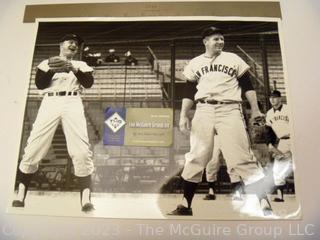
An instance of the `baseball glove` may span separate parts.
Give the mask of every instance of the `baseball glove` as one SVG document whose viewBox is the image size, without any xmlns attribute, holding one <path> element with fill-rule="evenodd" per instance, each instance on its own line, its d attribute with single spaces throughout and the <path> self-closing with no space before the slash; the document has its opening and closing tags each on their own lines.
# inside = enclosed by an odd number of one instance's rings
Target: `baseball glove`
<svg viewBox="0 0 320 240">
<path fill-rule="evenodd" d="M 258 117 L 251 119 L 250 119 L 248 128 L 251 140 L 254 144 L 264 143 L 266 139 L 266 121 L 264 116 L 258 116 Z"/>
<path fill-rule="evenodd" d="M 48 59 L 48 63 L 50 70 L 56 73 L 59 72 L 69 72 L 70 70 L 68 65 L 68 61 L 64 58 L 59 56 L 53 56 Z"/>
<path fill-rule="evenodd" d="M 266 120 L 264 116 L 257 116 L 259 117 L 255 117 L 252 121 L 252 125 L 254 126 L 258 126 L 260 127 L 265 126 L 266 122 Z"/>
<path fill-rule="evenodd" d="M 292 154 L 289 150 L 289 152 L 278 154 L 275 153 L 273 154 L 272 155 L 273 158 L 278 161 L 287 161 L 291 159 L 292 159 Z"/>
</svg>

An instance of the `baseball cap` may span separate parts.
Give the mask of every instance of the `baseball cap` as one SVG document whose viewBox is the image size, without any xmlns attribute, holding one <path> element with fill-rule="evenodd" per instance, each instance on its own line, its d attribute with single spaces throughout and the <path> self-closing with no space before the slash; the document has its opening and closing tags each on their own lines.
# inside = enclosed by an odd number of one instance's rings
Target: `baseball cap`
<svg viewBox="0 0 320 240">
<path fill-rule="evenodd" d="M 281 97 L 281 92 L 277 90 L 275 90 L 271 92 L 270 97 Z"/>
<path fill-rule="evenodd" d="M 78 43 L 78 45 L 82 45 L 80 44 L 84 42 L 82 38 L 79 36 L 75 34 L 67 34 L 63 36 L 60 40 L 60 42 L 63 42 L 69 40 L 76 40 Z"/>
<path fill-rule="evenodd" d="M 212 27 L 205 28 L 202 32 L 202 39 L 208 36 L 215 34 L 222 34 L 223 36 L 223 31 L 220 29 L 212 26 Z"/>
</svg>

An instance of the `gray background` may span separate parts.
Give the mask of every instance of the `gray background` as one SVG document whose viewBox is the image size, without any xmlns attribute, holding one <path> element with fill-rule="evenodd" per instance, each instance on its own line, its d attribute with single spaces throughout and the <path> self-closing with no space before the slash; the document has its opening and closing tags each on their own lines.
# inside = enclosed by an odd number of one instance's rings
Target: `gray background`
<svg viewBox="0 0 320 240">
<path fill-rule="evenodd" d="M 0 2 L 3 10 L 0 16 L 0 39 L 2 55 L 0 67 L 1 98 L 0 105 L 1 113 L 0 144 L 2 156 L 0 162 L 0 239 L 98 239 L 221 239 L 272 239 L 272 236 L 260 236 L 262 226 L 265 231 L 276 230 L 281 227 L 282 235 L 277 239 L 319 239 L 320 234 L 319 187 L 319 177 L 320 162 L 318 158 L 320 149 L 318 145 L 320 108 L 319 103 L 319 83 L 320 79 L 318 71 L 319 67 L 320 17 L 320 3 L 316 0 L 291 0 L 281 1 L 281 5 L 283 17 L 283 36 L 285 51 L 284 60 L 287 64 L 287 71 L 289 82 L 289 97 L 291 101 L 294 123 L 295 136 L 294 141 L 294 151 L 297 170 L 297 189 L 302 205 L 303 221 L 274 221 L 244 222 L 247 227 L 252 226 L 255 232 L 240 237 L 236 237 L 240 222 L 232 221 L 217 222 L 201 221 L 202 226 L 212 229 L 213 225 L 231 228 L 231 236 L 225 236 L 219 234 L 208 236 L 198 236 L 189 233 L 191 227 L 200 222 L 186 221 L 154 221 L 99 219 L 51 217 L 12 215 L 6 214 L 6 206 L 9 200 L 12 189 L 21 134 L 23 114 L 33 51 L 34 41 L 36 30 L 34 24 L 23 24 L 22 22 L 25 4 L 51 3 L 49 0 L 9 0 Z M 150 230 L 149 235 L 140 231 L 138 224 L 149 224 L 150 229 L 164 229 L 162 233 L 152 235 Z M 171 234 L 170 227 L 179 225 L 187 229 L 184 235 Z M 315 235 L 289 235 L 290 225 L 292 230 L 291 234 L 303 233 L 307 224 L 311 224 L 307 230 Z M 67 1 L 76 3 L 82 1 Z"/>
</svg>

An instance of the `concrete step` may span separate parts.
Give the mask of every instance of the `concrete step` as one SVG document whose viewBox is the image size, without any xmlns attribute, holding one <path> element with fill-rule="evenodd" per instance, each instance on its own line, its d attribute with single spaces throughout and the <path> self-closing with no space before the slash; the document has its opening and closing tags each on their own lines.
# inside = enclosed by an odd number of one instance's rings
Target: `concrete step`
<svg viewBox="0 0 320 240">
<path fill-rule="evenodd" d="M 54 142 L 53 145 L 54 143 L 54 147 L 55 151 L 58 150 L 66 149 L 66 143 L 64 143 Z"/>
<path fill-rule="evenodd" d="M 140 90 L 136 91 L 128 91 L 124 92 L 123 90 L 105 89 L 101 90 L 97 89 L 98 90 L 94 91 L 95 89 L 90 90 L 92 91 L 88 91 L 83 95 L 84 97 L 90 95 L 135 95 L 155 95 L 153 94 L 161 95 L 162 97 L 162 93 L 160 89 L 142 89 L 143 91 Z"/>
<path fill-rule="evenodd" d="M 159 84 L 150 84 L 132 85 L 130 87 L 130 83 L 129 86 L 126 86 L 126 92 L 135 91 L 139 91 L 139 90 L 143 91 L 147 89 L 147 90 L 156 89 L 161 89 Z M 110 89 L 111 90 L 116 90 L 120 92 L 124 92 L 124 86 L 123 86 L 116 84 L 115 85 L 111 85 L 105 86 L 107 85 L 101 85 L 98 87 L 93 88 L 89 89 L 87 89 L 83 92 L 86 92 L 95 91 L 95 89 L 106 90 Z"/>
<path fill-rule="evenodd" d="M 66 141 L 62 142 L 63 141 L 57 141 L 53 142 L 55 141 L 51 142 L 54 143 L 54 147 L 60 148 L 65 147 L 66 147 Z"/>
<path fill-rule="evenodd" d="M 130 101 L 145 101 L 146 99 L 155 100 L 159 101 L 162 100 L 162 95 L 158 94 L 148 94 L 150 95 L 142 94 L 137 94 L 133 95 L 125 95 L 127 103 L 126 104 L 128 105 Z M 122 94 L 112 94 L 114 95 L 108 94 L 102 94 L 99 96 L 98 96 L 95 94 L 89 94 L 85 96 L 84 99 L 97 100 L 101 100 L 101 98 L 105 99 L 106 101 L 110 101 L 112 102 L 113 100 L 117 101 L 121 101 L 122 105 L 123 103 L 124 95 Z M 148 104 L 146 103 L 148 102 L 144 103 L 142 104 Z"/>
<path fill-rule="evenodd" d="M 159 81 L 155 78 L 144 78 L 128 79 L 127 78 L 125 82 L 125 79 L 111 79 L 113 78 L 106 79 L 102 78 L 100 79 L 96 79 L 95 82 L 92 87 L 94 87 L 98 85 L 123 85 L 124 87 L 124 84 L 133 86 L 134 85 L 142 85 L 146 84 L 150 85 L 154 84 L 159 85 Z"/>
<path fill-rule="evenodd" d="M 57 159 L 62 160 L 60 159 L 65 159 L 69 156 L 67 155 L 56 155 L 56 159 L 59 160 Z"/>
<path fill-rule="evenodd" d="M 136 99 L 141 97 L 142 98 L 148 98 L 157 97 L 159 100 L 162 99 L 162 95 L 160 92 L 157 92 L 153 93 L 134 93 L 130 94 L 128 93 L 125 95 L 127 99 L 130 99 L 131 96 L 131 99 Z M 97 97 L 97 98 L 101 97 L 105 97 L 114 98 L 123 99 L 124 95 L 123 93 L 99 93 L 101 94 L 95 93 L 89 93 L 84 96 L 84 99 L 88 97 Z"/>
<path fill-rule="evenodd" d="M 66 142 L 64 135 L 62 136 L 57 136 L 53 138 L 53 142 L 56 142 L 54 143 L 59 142 L 63 142 L 61 143 Z"/>
<path fill-rule="evenodd" d="M 125 68 L 122 66 L 109 67 L 107 66 L 101 66 L 97 67 L 94 67 L 95 71 L 94 70 L 94 75 L 98 75 L 101 74 L 101 73 L 110 75 L 111 74 L 117 74 L 121 73 L 124 74 L 125 72 Z M 148 74 L 152 73 L 151 68 L 150 66 L 140 66 L 142 67 L 137 68 L 139 67 L 132 68 L 134 67 L 128 68 L 127 69 L 127 73 L 128 75 L 137 74 Z M 31 76 L 35 76 L 37 68 L 33 68 L 31 71 Z"/>
<path fill-rule="evenodd" d="M 101 66 L 97 66 L 93 69 L 97 70 L 95 71 L 109 69 L 109 70 L 116 69 L 120 69 L 125 70 L 126 67 L 127 71 L 137 70 L 144 69 L 150 69 L 150 65 L 145 65 L 129 66 L 125 66 L 122 64 L 111 64 L 109 65 Z"/>
<path fill-rule="evenodd" d="M 55 154 L 63 154 L 67 153 L 68 155 L 67 147 L 65 147 L 65 149 L 62 148 L 58 149 L 53 148 L 55 149 L 53 150 Z"/>
<path fill-rule="evenodd" d="M 111 101 L 112 102 L 114 100 L 120 101 L 118 100 L 123 100 L 123 94 L 117 94 L 117 96 L 114 96 L 114 94 L 100 94 L 97 93 L 93 94 L 86 94 L 81 97 L 85 100 L 87 100 L 85 99 L 92 101 L 100 101 L 102 98 L 107 101 Z M 146 98 L 146 94 L 139 94 L 141 95 L 136 94 L 130 98 L 126 95 L 127 96 L 127 100 L 131 100 L 130 99 L 137 101 L 145 101 L 146 99 L 155 100 L 161 100 L 162 98 L 162 94 L 152 94 L 148 93 L 148 95 Z M 27 96 L 31 99 L 41 99 L 42 97 L 41 95 L 37 94 L 30 94 Z"/>
<path fill-rule="evenodd" d="M 144 79 L 148 78 L 152 79 L 156 79 L 156 75 L 152 73 L 148 73 L 142 74 L 141 73 L 137 74 L 130 74 L 124 75 L 126 74 L 108 73 L 98 73 L 100 74 L 95 74 L 94 77 L 95 80 L 100 79 L 125 79 L 129 80 Z"/>
<path fill-rule="evenodd" d="M 94 84 L 91 88 L 85 89 L 84 89 L 82 93 L 90 91 L 93 89 L 112 89 L 117 88 L 115 89 L 123 90 L 125 87 L 128 91 L 132 90 L 143 89 L 147 88 L 148 89 L 155 88 L 159 88 L 160 90 L 160 83 L 156 82 L 157 81 L 151 82 L 142 82 L 140 81 L 139 83 L 127 82 L 125 85 L 123 81 L 119 82 L 111 82 L 103 81 L 105 82 L 101 82 Z M 40 92 L 35 86 L 31 86 L 29 89 L 29 94 L 34 94 L 42 96 L 40 93 Z M 273 76 L 275 75 L 270 75 Z"/>
</svg>

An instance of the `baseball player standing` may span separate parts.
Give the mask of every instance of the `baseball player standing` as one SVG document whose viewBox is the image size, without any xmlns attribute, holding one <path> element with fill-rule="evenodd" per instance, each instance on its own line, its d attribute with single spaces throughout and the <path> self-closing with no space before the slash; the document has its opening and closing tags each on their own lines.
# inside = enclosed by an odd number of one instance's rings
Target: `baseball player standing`
<svg viewBox="0 0 320 240">
<path fill-rule="evenodd" d="M 273 169 L 273 173 L 274 181 L 277 193 L 277 197 L 273 199 L 276 202 L 284 202 L 283 194 L 283 190 L 286 183 L 286 178 L 291 174 L 293 170 L 292 157 L 290 145 L 290 135 L 289 116 L 289 112 L 286 104 L 283 104 L 281 98 L 281 93 L 275 89 L 270 96 L 270 101 L 272 108 L 267 112 L 266 117 L 266 124 L 268 128 L 269 136 L 268 147 L 273 156 L 274 160 Z M 271 137 L 273 136 L 277 138 Z"/>
<path fill-rule="evenodd" d="M 80 96 L 82 88 L 90 88 L 93 83 L 93 69 L 84 62 L 72 59 L 78 51 L 79 46 L 83 42 L 82 38 L 74 34 L 66 34 L 60 41 L 60 55 L 43 61 L 37 66 L 35 81 L 37 88 L 41 90 L 43 95 L 43 99 L 31 132 L 24 150 L 24 154 L 20 163 L 18 171 L 17 178 L 19 184 L 18 189 L 17 199 L 12 202 L 12 207 L 24 207 L 28 188 L 31 179 L 38 169 L 38 165 L 42 158 L 46 156 L 58 125 L 61 122 L 66 139 L 68 152 L 73 162 L 75 175 L 78 179 L 81 191 L 80 195 L 83 212 L 93 211 L 94 207 L 90 200 L 91 188 L 91 175 L 94 169 L 87 130 L 87 126 L 82 101 Z"/>
<path fill-rule="evenodd" d="M 169 213 L 169 215 L 193 215 L 191 204 L 196 190 L 197 184 L 201 181 L 202 173 L 211 157 L 214 144 L 214 135 L 216 131 L 219 136 L 221 147 L 227 165 L 231 172 L 235 172 L 241 179 L 246 186 L 246 192 L 254 192 L 260 201 L 261 208 L 265 216 L 271 214 L 272 210 L 262 185 L 264 180 L 264 176 L 262 168 L 256 160 L 250 148 L 249 139 L 247 134 L 241 106 L 241 92 L 243 91 L 251 107 L 251 117 L 254 118 L 263 116 L 258 107 L 256 94 L 251 83 L 248 71 L 249 67 L 240 57 L 233 53 L 223 51 L 224 43 L 224 38 L 223 33 L 220 29 L 213 27 L 204 29 L 202 33 L 202 37 L 206 52 L 192 59 L 185 68 L 183 73 L 187 80 L 185 97 L 182 102 L 179 126 L 181 131 L 191 130 L 190 137 L 190 150 L 185 156 L 185 163 L 182 175 L 184 181 L 183 192 L 183 198 L 184 204 L 179 204 L 176 209 Z M 196 110 L 191 123 L 189 119 L 188 112 L 192 107 L 194 102 L 196 102 Z"/>
</svg>

